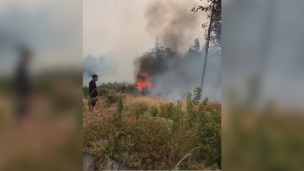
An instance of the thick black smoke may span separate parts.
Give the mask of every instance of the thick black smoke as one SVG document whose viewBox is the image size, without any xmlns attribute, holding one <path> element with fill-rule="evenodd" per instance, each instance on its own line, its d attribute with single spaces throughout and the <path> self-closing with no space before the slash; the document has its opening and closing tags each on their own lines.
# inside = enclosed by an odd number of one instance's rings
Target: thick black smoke
<svg viewBox="0 0 304 171">
<path fill-rule="evenodd" d="M 151 93 L 155 95 L 167 94 L 169 98 L 177 99 L 181 99 L 186 93 L 194 90 L 195 88 L 200 86 L 201 79 L 203 68 L 203 51 L 196 52 L 192 54 L 180 54 L 172 51 L 172 50 L 168 48 L 162 51 L 153 51 L 150 53 L 145 54 L 137 59 L 134 64 L 135 64 L 136 68 L 137 79 L 141 79 L 140 78 L 139 74 L 143 73 L 147 73 L 151 77 L 152 87 Z M 204 92 L 203 96 L 207 96 L 213 100 L 220 101 L 221 97 L 221 81 L 220 83 L 221 75 L 221 59 L 217 52 L 218 52 L 215 48 L 211 48 L 209 53 L 210 59 L 208 59 L 205 83 L 204 84 Z"/>
<path fill-rule="evenodd" d="M 191 33 L 197 25 L 200 25 L 201 21 L 199 21 L 197 15 L 194 15 L 189 8 L 176 3 L 165 3 L 168 1 L 163 1 L 160 3 L 155 3 L 151 5 L 146 12 L 146 18 L 149 20 L 146 28 L 149 33 L 158 37 L 161 43 L 163 43 L 164 47 L 157 41 L 149 53 L 147 53 L 140 57 L 134 62 L 136 69 L 137 80 L 139 79 L 138 75 L 142 73 L 146 73 L 151 77 L 152 87 L 151 93 L 159 96 L 163 96 L 160 94 L 167 94 L 167 98 L 180 99 L 188 92 L 193 91 L 196 87 L 200 87 L 201 79 L 203 70 L 204 58 L 202 45 L 196 44 L 196 47 L 191 47 L 187 54 L 185 47 L 189 46 L 195 41 L 191 37 Z M 221 70 L 221 56 L 216 52 L 220 52 L 221 49 L 211 48 L 209 54 L 210 59 L 208 59 L 206 75 L 203 91 L 203 96 L 207 96 L 213 100 L 220 101 L 221 97 L 221 84 L 220 80 Z"/>
<path fill-rule="evenodd" d="M 169 49 L 170 48 L 163 50 L 158 50 L 147 53 L 137 59 L 134 63 L 137 69 L 138 69 L 136 72 L 139 80 L 140 78 L 141 80 L 140 75 L 142 73 L 146 73 L 151 77 L 151 81 L 153 85 L 157 84 L 156 79 L 158 77 L 165 73 L 171 69 L 172 69 L 172 66 L 174 63 L 176 68 L 179 62 L 178 59 L 179 59 L 177 54 L 171 51 L 173 50 Z"/>
<path fill-rule="evenodd" d="M 153 36 L 157 35 L 165 46 L 168 47 L 177 52 L 182 52 L 182 48 L 188 45 L 192 38 L 192 34 L 191 34 L 198 25 L 200 25 L 199 16 L 194 14 L 190 11 L 189 6 L 186 6 L 177 2 L 173 3 L 170 1 L 158 1 L 151 4 L 147 10 L 145 16 L 148 21 L 146 28 L 149 34 Z"/>
</svg>

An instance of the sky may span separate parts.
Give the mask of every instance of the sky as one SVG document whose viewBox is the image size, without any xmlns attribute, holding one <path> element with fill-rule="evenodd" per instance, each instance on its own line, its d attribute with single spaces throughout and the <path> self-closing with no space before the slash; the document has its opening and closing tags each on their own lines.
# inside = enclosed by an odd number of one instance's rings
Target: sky
<svg viewBox="0 0 304 171">
<path fill-rule="evenodd" d="M 83 58 L 90 54 L 96 57 L 103 55 L 107 55 L 106 60 L 108 64 L 114 67 L 117 72 L 114 75 L 102 77 L 104 82 L 113 81 L 133 81 L 134 73 L 134 68 L 133 63 L 134 59 L 142 55 L 146 51 L 152 47 L 156 37 L 162 38 L 160 34 L 162 30 L 154 30 L 152 31 L 147 28 L 148 20 L 145 14 L 151 5 L 155 3 L 160 3 L 165 6 L 168 6 L 162 11 L 159 12 L 169 21 L 174 18 L 174 6 L 178 6 L 197 19 L 197 24 L 185 26 L 184 30 L 184 34 L 187 34 L 187 40 L 183 40 L 186 42 L 179 50 L 185 52 L 194 41 L 195 38 L 203 38 L 205 31 L 201 28 L 201 24 L 205 22 L 207 18 L 204 12 L 196 13 L 191 12 L 192 8 L 203 3 L 198 0 L 168 0 L 164 1 L 160 0 L 114 0 L 87 0 L 83 2 Z M 167 21 L 163 19 L 159 25 L 166 25 Z M 200 39 L 201 43 L 203 43 L 204 39 Z"/>
</svg>

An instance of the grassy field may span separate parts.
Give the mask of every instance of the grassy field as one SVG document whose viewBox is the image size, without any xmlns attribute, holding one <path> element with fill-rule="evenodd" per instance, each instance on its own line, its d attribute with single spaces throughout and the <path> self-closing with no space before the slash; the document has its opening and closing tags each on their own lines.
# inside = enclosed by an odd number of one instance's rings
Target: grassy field
<svg viewBox="0 0 304 171">
<path fill-rule="evenodd" d="M 83 102 L 83 145 L 84 151 L 95 154 L 100 160 L 96 165 L 101 169 L 105 167 L 101 161 L 109 157 L 118 160 L 124 160 L 128 169 L 141 170 L 139 169 L 162 170 L 169 169 L 184 170 L 188 169 L 192 170 L 221 169 L 221 104 L 217 103 L 209 102 L 207 98 L 203 100 L 200 99 L 200 88 L 198 88 L 192 93 L 188 93 L 187 99 L 180 101 L 172 101 L 159 99 L 152 96 L 136 95 L 122 93 L 127 87 L 111 86 L 105 87 L 104 85 L 99 87 L 99 101 L 95 112 L 89 111 L 88 88 L 83 88 L 84 95 Z M 119 135 L 118 143 L 119 147 L 115 145 L 115 136 Z M 108 142 L 100 141 L 101 137 Z"/>
</svg>

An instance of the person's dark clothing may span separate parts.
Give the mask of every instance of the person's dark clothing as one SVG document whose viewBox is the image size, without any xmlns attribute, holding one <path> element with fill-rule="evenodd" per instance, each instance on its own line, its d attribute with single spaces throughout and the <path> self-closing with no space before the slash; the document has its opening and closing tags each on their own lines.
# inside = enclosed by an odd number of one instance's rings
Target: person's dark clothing
<svg viewBox="0 0 304 171">
<path fill-rule="evenodd" d="M 93 107 L 94 108 L 96 104 L 96 100 L 95 102 L 93 98 L 91 101 L 92 108 Z"/>
<path fill-rule="evenodd" d="M 27 71 L 24 65 L 20 65 L 17 69 L 16 82 L 16 91 L 18 100 L 17 103 L 17 117 L 20 119 L 26 116 L 28 113 L 29 106 L 28 101 L 30 94 L 30 89 L 31 91 L 30 85 L 30 81 L 28 76 Z"/>
<path fill-rule="evenodd" d="M 23 95 L 28 95 L 30 92 L 30 88 L 29 79 L 26 68 L 22 65 L 18 67 L 17 74 L 17 79 L 16 77 L 17 85 L 17 90 L 18 94 Z"/>
<path fill-rule="evenodd" d="M 95 107 L 97 99 L 96 97 L 98 96 L 98 93 L 95 81 L 91 80 L 89 83 L 89 92 L 92 105 L 92 107 Z"/>
<path fill-rule="evenodd" d="M 96 85 L 95 81 L 91 80 L 89 83 L 89 93 L 91 98 L 94 98 L 98 96 L 97 88 Z"/>
</svg>

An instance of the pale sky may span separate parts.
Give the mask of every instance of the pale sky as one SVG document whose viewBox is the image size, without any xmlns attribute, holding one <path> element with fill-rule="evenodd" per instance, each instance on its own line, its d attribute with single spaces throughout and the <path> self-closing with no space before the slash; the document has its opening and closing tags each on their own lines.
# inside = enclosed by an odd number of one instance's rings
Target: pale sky
<svg viewBox="0 0 304 171">
<path fill-rule="evenodd" d="M 200 38 L 204 37 L 204 29 L 201 28 L 201 24 L 206 21 L 206 16 L 204 12 L 194 13 L 190 10 L 195 6 L 202 4 L 202 2 L 198 0 L 143 0 L 95 0 L 85 0 L 83 3 L 83 57 L 89 54 L 96 56 L 103 55 L 107 53 L 112 53 L 111 57 L 107 58 L 108 63 L 116 68 L 118 73 L 116 78 L 108 78 L 112 81 L 132 81 L 134 74 L 133 62 L 135 58 L 141 56 L 147 49 L 152 48 L 156 37 L 160 36 L 147 31 L 147 23 L 148 21 L 145 15 L 146 10 L 150 7 L 151 3 L 155 3 L 159 2 L 167 6 L 173 6 L 176 4 L 181 6 L 192 15 L 199 18 L 197 24 L 193 27 L 186 28 L 185 33 L 190 34 L 189 40 L 184 40 L 186 45 L 181 49 L 188 50 L 189 45 L 193 44 L 195 38 Z M 168 10 L 163 12 L 166 17 L 173 15 L 174 11 L 169 11 L 173 9 L 168 7 Z"/>
<path fill-rule="evenodd" d="M 196 0 L 93 0 L 29 0 L 25 1 L 21 0 L 1 0 L 0 13 L 0 26 L 1 34 L 8 35 L 11 40 L 14 37 L 26 44 L 31 45 L 36 55 L 35 63 L 32 68 L 58 68 L 58 66 L 64 67 L 73 65 L 81 67 L 82 60 L 80 56 L 84 57 L 88 54 L 95 56 L 105 55 L 109 52 L 112 52 L 107 61 L 110 65 L 117 69 L 117 75 L 110 81 L 123 81 L 126 77 L 129 82 L 133 75 L 133 60 L 144 53 L 148 49 L 153 47 L 153 43 L 158 35 L 147 31 L 147 20 L 145 16 L 146 11 L 152 2 L 160 2 L 169 7 L 176 5 L 183 6 L 190 15 L 197 18 L 199 17 L 198 22 L 185 30 L 184 32 L 190 35 L 185 42 L 183 49 L 187 50 L 188 46 L 193 43 L 195 38 L 204 37 L 204 31 L 200 26 L 206 19 L 206 15 L 202 12 L 195 14 L 191 11 L 192 7 L 197 6 L 203 2 Z M 175 15 L 171 8 L 167 10 L 163 10 L 165 17 L 170 19 L 170 15 Z M 2 62 L 1 64 L 7 66 L 11 66 Z"/>
</svg>

